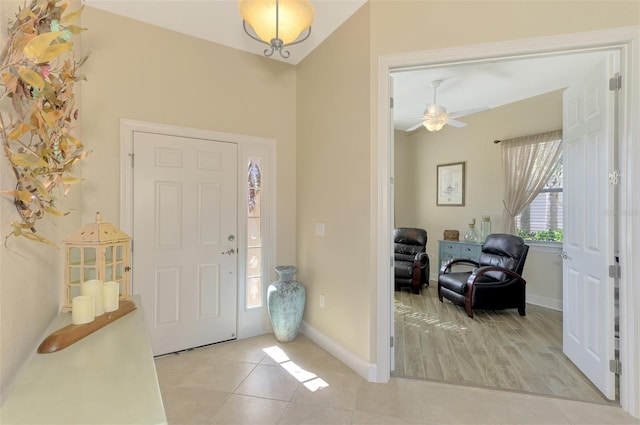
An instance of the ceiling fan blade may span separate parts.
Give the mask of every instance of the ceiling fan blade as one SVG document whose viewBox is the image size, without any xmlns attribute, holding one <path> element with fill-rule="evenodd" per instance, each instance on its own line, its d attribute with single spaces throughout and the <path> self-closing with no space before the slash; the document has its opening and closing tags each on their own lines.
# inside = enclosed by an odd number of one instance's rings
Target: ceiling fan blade
<svg viewBox="0 0 640 425">
<path fill-rule="evenodd" d="M 405 130 L 406 132 L 410 132 L 416 130 L 422 126 L 423 124 L 424 123 L 420 122 L 419 123 Z"/>
<path fill-rule="evenodd" d="M 448 125 L 459 128 L 466 126 L 467 124 L 463 122 L 451 119 L 448 119 L 446 123 L 446 125 Z"/>
<path fill-rule="evenodd" d="M 479 108 L 475 108 L 458 111 L 448 113 L 449 118 L 459 118 L 465 116 L 470 115 L 474 113 L 481 112 L 489 109 L 489 107 L 477 107 Z"/>
</svg>

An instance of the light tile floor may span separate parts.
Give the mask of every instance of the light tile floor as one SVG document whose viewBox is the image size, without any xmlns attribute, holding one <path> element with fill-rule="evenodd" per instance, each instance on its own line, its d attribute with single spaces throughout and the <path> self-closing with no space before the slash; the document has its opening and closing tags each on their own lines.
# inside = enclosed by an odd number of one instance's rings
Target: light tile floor
<svg viewBox="0 0 640 425">
<path fill-rule="evenodd" d="M 640 420 L 631 417 L 615 405 L 593 404 L 556 398 L 447 384 L 428 381 L 393 378 L 387 384 L 369 383 L 302 334 L 291 343 L 281 344 L 270 334 L 252 338 L 214 345 L 156 359 L 156 366 L 167 417 L 170 424 L 249 424 L 253 425 L 282 424 L 480 424 L 640 424 Z"/>
</svg>

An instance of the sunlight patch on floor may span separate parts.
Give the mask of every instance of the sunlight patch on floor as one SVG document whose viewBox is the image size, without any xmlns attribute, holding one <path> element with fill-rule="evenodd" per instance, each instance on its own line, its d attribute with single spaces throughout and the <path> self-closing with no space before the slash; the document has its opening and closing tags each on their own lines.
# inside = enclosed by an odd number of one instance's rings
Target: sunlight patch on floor
<svg viewBox="0 0 640 425">
<path fill-rule="evenodd" d="M 273 346 L 262 349 L 268 355 L 285 370 L 300 382 L 308 389 L 313 392 L 330 386 L 329 384 L 312 372 L 305 370 L 289 359 L 286 353 L 279 346 Z"/>
<path fill-rule="evenodd" d="M 394 310 L 396 316 L 403 316 L 406 318 L 425 323 L 449 330 L 467 330 L 467 327 L 450 321 L 441 321 L 436 314 L 432 314 L 423 312 L 415 311 L 410 307 L 400 301 L 396 300 L 394 302 Z M 408 321 L 407 326 L 415 326 Z M 414 325 L 419 326 L 421 325 Z"/>
</svg>

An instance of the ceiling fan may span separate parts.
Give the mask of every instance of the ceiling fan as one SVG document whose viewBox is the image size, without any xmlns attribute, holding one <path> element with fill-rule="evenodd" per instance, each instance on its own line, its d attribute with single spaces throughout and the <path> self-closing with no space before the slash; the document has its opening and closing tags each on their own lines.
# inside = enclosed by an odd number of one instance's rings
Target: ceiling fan
<svg viewBox="0 0 640 425">
<path fill-rule="evenodd" d="M 434 132 L 441 130 L 445 124 L 460 128 L 465 126 L 468 124 L 454 119 L 489 109 L 488 107 L 482 107 L 470 109 L 447 113 L 446 109 L 442 106 L 438 105 L 436 101 L 436 92 L 443 80 L 434 80 L 431 84 L 433 88 L 433 103 L 428 105 L 421 122 L 413 126 L 406 130 L 408 132 L 416 130 L 421 126 L 423 126 L 428 130 Z"/>
</svg>

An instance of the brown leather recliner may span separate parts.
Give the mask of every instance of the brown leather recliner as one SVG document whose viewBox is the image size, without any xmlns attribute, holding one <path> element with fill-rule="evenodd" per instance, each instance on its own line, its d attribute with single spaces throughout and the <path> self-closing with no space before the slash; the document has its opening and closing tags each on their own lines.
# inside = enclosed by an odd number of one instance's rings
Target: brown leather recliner
<svg viewBox="0 0 640 425">
<path fill-rule="evenodd" d="M 465 306 L 468 316 L 473 318 L 473 309 L 488 309 L 495 310 L 511 308 L 517 308 L 520 315 L 525 316 L 526 290 L 526 281 L 521 277 L 529 247 L 521 237 L 505 234 L 490 234 L 486 239 L 482 247 L 482 251 L 478 262 L 460 259 L 451 259 L 440 268 L 438 279 L 438 295 L 441 302 L 445 297 L 456 304 Z M 469 271 L 453 271 L 455 265 L 465 265 L 475 267 Z"/>
<path fill-rule="evenodd" d="M 413 293 L 419 294 L 420 290 L 423 285 L 428 285 L 429 272 L 430 268 L 429 262 L 429 258 L 426 252 L 427 236 L 426 230 L 417 228 L 396 228 L 394 231 L 394 262 L 395 290 L 399 290 L 403 287 L 410 287 Z"/>
</svg>

